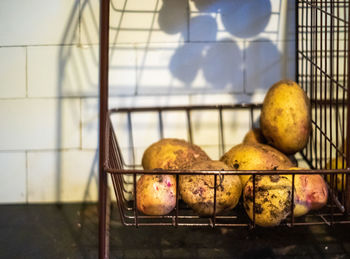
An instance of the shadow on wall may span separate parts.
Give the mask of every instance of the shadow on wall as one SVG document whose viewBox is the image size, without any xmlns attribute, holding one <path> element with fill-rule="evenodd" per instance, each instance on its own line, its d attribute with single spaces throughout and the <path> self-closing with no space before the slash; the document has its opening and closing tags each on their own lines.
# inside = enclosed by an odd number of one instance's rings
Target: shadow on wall
<svg viewBox="0 0 350 259">
<path fill-rule="evenodd" d="M 274 70 L 266 66 L 266 59 L 259 60 L 253 58 L 257 64 L 250 66 L 254 61 L 249 60 L 250 56 L 248 53 L 251 49 L 250 42 L 255 41 L 260 42 L 265 41 L 264 45 L 270 53 L 272 59 L 280 59 L 280 67 L 283 54 L 278 50 L 282 48 L 276 40 L 284 39 L 284 35 L 280 35 L 280 15 L 282 7 L 282 1 L 274 1 L 274 8 L 269 0 L 195 0 L 189 1 L 183 0 L 179 1 L 163 0 L 160 9 L 156 5 L 154 13 L 158 13 L 158 28 L 156 23 L 151 24 L 148 40 L 138 46 L 138 60 L 142 60 L 137 66 L 138 75 L 136 86 L 136 94 L 178 94 L 201 93 L 244 93 L 247 87 L 245 71 L 250 74 L 259 65 L 267 69 Z M 152 44 L 158 40 L 153 40 L 158 29 L 169 35 L 180 35 L 178 42 L 170 40 L 167 51 L 158 51 L 159 46 Z M 272 80 L 277 81 L 284 75 L 293 73 L 283 72 L 273 74 Z M 253 88 L 266 90 L 270 85 L 266 85 L 264 81 L 257 84 Z M 119 24 L 122 31 L 128 30 L 120 17 Z M 289 27 L 295 26 L 285 21 L 286 31 L 290 31 Z M 153 79 L 157 70 L 158 80 Z M 125 10 L 126 15 L 130 10 Z M 141 9 L 134 12 L 142 12 Z M 157 67 L 153 64 L 157 62 Z"/>
<path fill-rule="evenodd" d="M 61 41 L 61 46 L 58 51 L 57 80 L 57 88 L 56 96 L 58 96 L 57 103 L 57 133 L 56 144 L 57 154 L 55 159 L 56 185 L 56 195 L 55 199 L 57 203 L 71 201 L 70 194 L 74 192 L 72 201 L 79 200 L 84 203 L 93 200 L 91 189 L 92 185 L 97 185 L 92 189 L 97 189 L 98 181 L 97 173 L 98 155 L 97 149 L 91 157 L 90 164 L 86 166 L 81 164 L 81 159 L 76 160 L 76 167 L 68 166 L 68 168 L 64 165 L 72 163 L 75 160 L 69 157 L 69 151 L 65 149 L 64 143 L 68 133 L 64 129 L 68 122 L 64 116 L 68 111 L 73 118 L 73 123 L 81 120 L 81 116 L 80 105 L 76 106 L 69 104 L 65 101 L 71 97 L 80 97 L 85 91 L 89 94 L 95 90 L 83 88 L 87 81 L 90 87 L 93 85 L 97 88 L 96 82 L 91 77 L 91 63 L 98 68 L 98 58 L 96 54 L 96 49 L 92 48 L 83 49 L 80 45 L 76 46 L 71 44 L 77 36 L 84 24 L 79 25 L 78 23 L 72 22 L 76 17 L 80 17 L 83 11 L 92 11 L 91 1 L 85 0 L 76 3 L 71 11 L 70 18 L 66 23 L 67 25 Z M 98 16 L 93 21 L 93 29 L 98 32 Z M 72 154 L 73 156 L 78 154 L 79 157 L 85 157 L 85 154 L 81 155 L 81 146 L 77 152 Z M 82 50 L 90 53 L 82 54 Z M 88 178 L 86 174 L 87 169 L 89 173 Z M 80 187 L 84 185 L 83 192 Z M 68 98 L 59 98 L 61 97 L 70 97 Z M 79 171 L 80 167 L 84 169 Z"/>
</svg>

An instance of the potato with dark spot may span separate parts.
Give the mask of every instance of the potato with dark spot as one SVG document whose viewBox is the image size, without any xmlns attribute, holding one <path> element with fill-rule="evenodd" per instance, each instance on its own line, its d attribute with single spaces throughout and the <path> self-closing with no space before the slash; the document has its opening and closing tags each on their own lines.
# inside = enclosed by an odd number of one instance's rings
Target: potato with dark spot
<svg viewBox="0 0 350 259">
<path fill-rule="evenodd" d="M 177 139 L 168 138 L 167 139 L 163 139 L 153 144 L 147 148 L 143 155 L 142 161 L 142 165 L 145 170 L 162 169 L 179 169 L 191 166 L 196 161 L 210 160 L 206 153 L 199 147 L 193 144 L 191 144 L 183 140 Z"/>
<path fill-rule="evenodd" d="M 305 92 L 298 84 L 291 80 L 281 80 L 273 85 L 269 90 L 266 95 L 262 106 L 260 124 L 264 136 L 267 140 L 267 143 L 273 146 L 285 154 L 293 154 L 301 150 L 306 146 L 311 130 L 311 115 L 310 102 Z"/>
<path fill-rule="evenodd" d="M 256 143 L 252 143 L 248 144 L 240 144 L 233 147 L 227 152 L 219 159 L 229 166 L 237 170 L 278 170 L 287 169 L 293 166 L 293 165 L 287 156 L 286 156 L 274 148 L 270 146 L 262 144 Z M 240 175 L 241 180 L 243 187 L 250 177 L 250 175 Z"/>
<path fill-rule="evenodd" d="M 250 130 L 249 130 L 246 134 L 244 138 L 242 143 L 257 143 L 266 144 L 266 140 L 262 133 L 262 132 L 260 128 L 254 128 Z"/>
<path fill-rule="evenodd" d="M 179 175 L 179 189 L 182 199 L 197 213 L 202 216 L 209 216 L 214 214 L 214 175 Z M 242 185 L 240 179 L 237 175 L 217 175 L 216 198 L 216 214 L 234 208 L 237 204 L 240 198 L 242 190 Z M 196 170 L 234 170 L 224 163 L 219 161 L 203 161 L 193 164 L 189 169 Z"/>
<path fill-rule="evenodd" d="M 255 175 L 255 224 L 264 227 L 269 227 L 278 226 L 282 220 L 286 219 L 291 212 L 291 200 L 292 186 L 291 182 L 287 177 L 278 175 Z M 243 192 L 243 199 L 245 211 L 251 220 L 253 220 L 253 177 L 251 177 L 245 186 Z"/>
</svg>

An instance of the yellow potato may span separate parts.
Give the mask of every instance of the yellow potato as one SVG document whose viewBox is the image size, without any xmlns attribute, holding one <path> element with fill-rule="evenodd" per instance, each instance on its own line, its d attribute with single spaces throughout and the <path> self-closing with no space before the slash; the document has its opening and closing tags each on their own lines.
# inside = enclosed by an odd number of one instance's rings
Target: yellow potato
<svg viewBox="0 0 350 259">
<path fill-rule="evenodd" d="M 174 176 L 166 175 L 142 175 L 137 182 L 137 209 L 143 213 L 147 215 L 165 215 L 169 213 L 173 210 L 176 205 L 176 181 Z"/>
<path fill-rule="evenodd" d="M 254 144 L 240 144 L 233 147 L 227 152 L 222 156 L 220 160 L 236 170 L 276 170 L 287 169 L 293 166 L 290 160 L 283 154 L 274 148 L 270 146 L 262 144 L 256 143 Z M 250 176 L 250 175 L 240 175 L 241 181 L 244 187 Z"/>
<path fill-rule="evenodd" d="M 242 143 L 246 143 L 244 144 L 250 143 L 254 143 L 267 144 L 265 137 L 264 137 L 260 128 L 253 128 L 247 132 L 244 138 Z M 291 161 L 294 166 L 298 166 L 298 163 L 294 155 L 288 155 L 289 160 Z"/>
<path fill-rule="evenodd" d="M 267 143 L 273 146 L 285 154 L 293 154 L 301 150 L 306 146 L 311 130 L 311 115 L 310 102 L 306 94 L 298 84 L 290 80 L 281 80 L 273 85 L 269 90 L 266 95 L 262 106 L 260 123 L 263 135 L 267 139 Z"/>
<path fill-rule="evenodd" d="M 267 227 L 278 226 L 282 220 L 284 220 L 291 212 L 291 203 L 292 183 L 287 177 L 278 175 L 256 175 L 255 180 L 255 223 L 260 226 Z M 252 221 L 253 219 L 253 177 L 250 177 L 244 188 L 243 195 L 244 207 L 247 214 Z"/>
<path fill-rule="evenodd" d="M 340 191 L 345 190 L 346 188 L 346 175 L 341 174 L 337 174 L 336 178 L 334 175 L 334 180 L 333 185 L 335 190 L 335 185 L 337 186 L 337 190 Z M 346 167 L 346 162 L 344 159 L 344 165 L 343 163 L 343 159 L 342 157 L 338 157 L 338 159 L 332 159 L 332 163 L 327 163 L 326 168 L 329 169 L 345 169 Z M 327 175 L 326 179 L 329 184 L 331 183 L 331 176 L 329 175 Z M 343 187 L 342 185 L 343 183 Z"/>
<path fill-rule="evenodd" d="M 266 140 L 262 133 L 262 132 L 260 128 L 254 128 L 250 130 L 249 130 L 246 134 L 244 138 L 242 143 L 257 143 L 266 144 Z"/>
<path fill-rule="evenodd" d="M 196 161 L 210 160 L 206 153 L 199 147 L 195 145 L 189 143 L 183 140 L 177 139 L 172 139 L 163 139 L 153 144 L 147 148 L 143 155 L 142 161 L 142 165 L 145 170 L 162 169 L 179 169 L 189 167 Z"/>
<path fill-rule="evenodd" d="M 214 211 L 214 175 L 179 175 L 179 189 L 182 199 L 197 213 L 202 216 L 206 216 L 213 215 Z M 217 175 L 216 202 L 216 214 L 220 213 L 220 212 L 234 208 L 237 204 L 241 195 L 242 189 L 242 185 L 240 179 L 237 175 Z M 234 170 L 221 161 L 202 161 L 194 164 L 190 169 L 195 170 Z"/>
</svg>

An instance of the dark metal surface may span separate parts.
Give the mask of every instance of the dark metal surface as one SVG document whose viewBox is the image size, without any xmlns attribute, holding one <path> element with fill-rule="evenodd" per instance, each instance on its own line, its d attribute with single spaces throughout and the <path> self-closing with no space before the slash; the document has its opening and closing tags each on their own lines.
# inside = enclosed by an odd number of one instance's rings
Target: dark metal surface
<svg viewBox="0 0 350 259">
<path fill-rule="evenodd" d="M 100 0 L 100 59 L 99 80 L 100 90 L 99 123 L 99 199 L 99 258 L 101 259 L 108 258 L 109 246 L 109 237 L 108 233 L 109 229 L 108 221 L 107 208 L 107 174 L 104 169 L 105 153 L 101 151 L 105 150 L 106 140 L 106 127 L 108 104 L 108 54 L 109 32 L 109 0 Z"/>
</svg>

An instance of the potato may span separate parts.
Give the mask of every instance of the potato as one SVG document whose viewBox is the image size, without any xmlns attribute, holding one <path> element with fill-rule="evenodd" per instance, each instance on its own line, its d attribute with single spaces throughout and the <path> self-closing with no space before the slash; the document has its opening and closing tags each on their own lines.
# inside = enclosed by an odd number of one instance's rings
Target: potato
<svg viewBox="0 0 350 259">
<path fill-rule="evenodd" d="M 179 175 L 179 189 L 182 199 L 197 213 L 202 216 L 208 216 L 214 214 L 214 175 Z M 220 212 L 234 208 L 237 204 L 241 195 L 242 189 L 242 185 L 240 179 L 237 175 L 217 175 L 216 202 L 216 214 L 220 213 Z M 194 164 L 190 169 L 195 170 L 234 170 L 224 163 L 219 161 L 202 161 Z"/>
<path fill-rule="evenodd" d="M 322 208 L 327 203 L 328 195 L 328 191 L 326 183 L 321 175 L 309 174 L 300 175 L 296 174 L 294 180 L 294 185 L 295 189 L 294 198 L 295 205 L 294 212 L 294 216 L 298 217 L 308 213 L 309 210 L 316 210 Z M 288 170 L 302 170 L 302 168 L 293 167 Z M 284 175 L 291 181 L 292 181 L 292 175 Z"/>
<path fill-rule="evenodd" d="M 266 144 L 266 140 L 262 133 L 262 132 L 260 128 L 254 128 L 250 130 L 249 130 L 246 134 L 244 138 L 242 143 L 257 143 Z"/>
<path fill-rule="evenodd" d="M 337 174 L 336 178 L 334 175 L 334 180 L 333 185 L 335 190 L 335 184 L 337 189 L 339 191 L 347 190 L 346 189 L 346 175 L 343 176 L 343 174 Z M 345 169 L 346 167 L 346 162 L 344 159 L 344 165 L 343 162 L 343 158 L 339 156 L 337 160 L 335 159 L 336 158 L 332 159 L 332 163 L 327 163 L 326 168 L 329 169 L 337 169 L 335 168 L 341 169 Z M 331 176 L 329 175 L 327 175 L 326 179 L 330 186 L 331 184 Z M 343 183 L 343 187 L 342 185 Z"/>
<path fill-rule="evenodd" d="M 260 123 L 263 134 L 267 140 L 267 143 L 273 146 L 285 154 L 293 154 L 301 150 L 306 146 L 311 130 L 311 115 L 310 102 L 306 94 L 298 84 L 290 80 L 283 80 L 274 84 L 269 90 L 266 95 L 262 106 Z"/>
<path fill-rule="evenodd" d="M 256 143 L 267 144 L 267 141 L 263 135 L 261 129 L 259 128 L 253 128 L 247 132 L 244 138 L 242 143 Z M 294 166 L 298 167 L 298 163 L 294 155 L 287 155 L 287 156 Z"/>
<path fill-rule="evenodd" d="M 241 144 L 237 145 L 232 148 L 222 156 L 220 160 L 236 170 L 270 170 L 287 169 L 293 166 L 290 160 L 283 154 L 274 148 L 270 146 L 262 144 L 256 143 L 254 144 Z M 240 175 L 241 181 L 244 187 L 250 176 L 250 175 Z"/>
<path fill-rule="evenodd" d="M 147 148 L 143 155 L 142 161 L 142 165 L 145 170 L 162 169 L 179 169 L 189 167 L 196 161 L 210 160 L 206 153 L 199 147 L 195 145 L 189 143 L 183 140 L 177 139 L 167 138 L 169 139 L 163 139 L 153 144 Z"/>
<path fill-rule="evenodd" d="M 287 177 L 278 175 L 256 175 L 255 180 L 255 223 L 260 226 L 267 227 L 278 226 L 282 220 L 284 220 L 291 212 L 291 200 L 292 186 L 291 182 Z M 247 214 L 252 221 L 253 219 L 253 177 L 250 177 L 244 188 L 243 195 L 244 207 Z"/>
<path fill-rule="evenodd" d="M 143 213 L 147 215 L 165 215 L 171 212 L 175 208 L 176 204 L 176 181 L 174 176 L 168 175 L 142 175 L 137 182 L 137 188 L 136 186 L 137 194 L 137 209 Z"/>
</svg>

